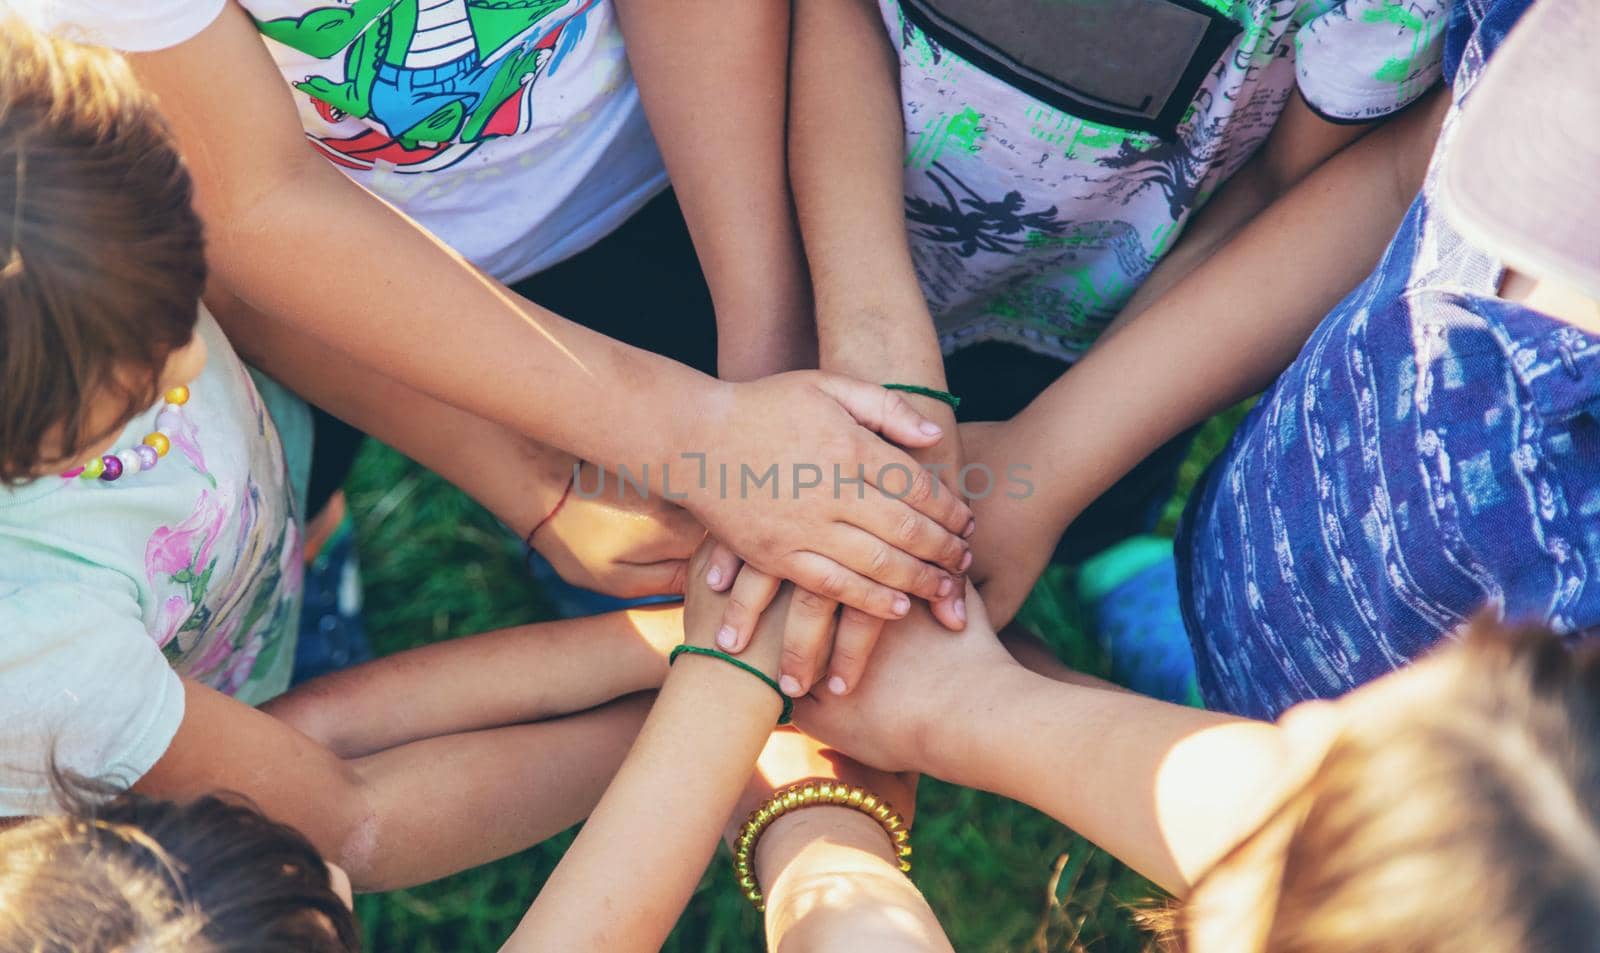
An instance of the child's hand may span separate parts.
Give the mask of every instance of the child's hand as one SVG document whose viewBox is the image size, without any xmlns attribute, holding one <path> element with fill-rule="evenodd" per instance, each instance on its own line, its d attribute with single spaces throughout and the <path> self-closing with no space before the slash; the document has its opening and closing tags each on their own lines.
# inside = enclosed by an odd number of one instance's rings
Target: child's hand
<svg viewBox="0 0 1600 953">
<path fill-rule="evenodd" d="M 706 571 L 716 543 L 708 537 L 690 560 L 683 613 L 684 643 L 703 648 L 715 648 L 715 634 L 728 607 L 731 597 L 710 587 L 706 581 Z M 776 680 L 779 672 L 779 661 L 783 646 L 783 627 L 794 590 L 792 585 L 785 584 L 774 595 L 771 609 L 758 621 L 748 649 L 740 654 L 740 660 L 752 665 Z"/>
<path fill-rule="evenodd" d="M 723 407 L 696 408 L 705 435 L 697 448 L 706 452 L 707 479 L 701 485 L 689 476 L 674 478 L 672 490 L 689 493 L 684 503 L 716 537 L 755 568 L 879 618 L 900 618 L 910 610 L 911 596 L 936 599 L 942 582 L 959 572 L 968 548 L 963 537 L 971 527 L 971 509 L 912 459 L 877 434 L 904 446 L 927 447 L 937 443 L 944 432 L 913 410 L 900 395 L 869 384 L 819 372 L 796 372 L 727 387 L 731 398 Z M 750 483 L 770 474 L 774 482 Z"/>
<path fill-rule="evenodd" d="M 536 530 L 529 541 L 567 583 L 621 598 L 683 593 L 689 558 L 705 531 L 689 512 L 655 494 L 620 491 L 616 476 L 600 474 L 590 462 L 577 465 L 574 459 L 565 469 L 563 488 L 576 481 L 558 503 L 549 504 L 554 512 Z M 596 486 L 608 487 L 604 493 L 591 492 Z M 591 489 L 587 494 L 578 491 L 580 486 Z"/>
<path fill-rule="evenodd" d="M 924 608 L 918 608 L 908 619 L 887 625 L 877 645 L 872 666 L 852 693 L 840 697 L 819 693 L 796 703 L 796 722 L 809 734 L 868 765 L 886 771 L 924 771 L 931 763 L 927 748 L 934 728 L 996 668 L 1020 668 L 999 642 L 976 592 L 970 586 L 967 595 L 970 622 L 964 632 L 952 633 L 940 626 Z"/>
</svg>

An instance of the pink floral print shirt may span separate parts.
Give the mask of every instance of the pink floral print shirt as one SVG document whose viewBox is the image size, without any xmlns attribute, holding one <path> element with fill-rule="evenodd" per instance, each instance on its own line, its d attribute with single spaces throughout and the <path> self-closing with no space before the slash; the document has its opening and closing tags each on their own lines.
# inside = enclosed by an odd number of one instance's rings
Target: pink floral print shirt
<svg viewBox="0 0 1600 953">
<path fill-rule="evenodd" d="M 50 757 L 78 772 L 135 781 L 161 757 L 183 718 L 183 677 L 255 705 L 287 688 L 296 640 L 301 574 L 299 523 L 280 432 L 253 381 L 210 315 L 202 311 L 197 333 L 205 337 L 211 358 L 194 385 L 170 454 L 154 469 L 107 483 L 46 477 L 15 488 L 0 488 L 0 717 L 9 728 L 0 734 L 0 816 L 36 810 L 46 789 L 40 772 Z M 157 405 L 128 425 L 116 447 L 134 446 L 154 427 Z"/>
</svg>

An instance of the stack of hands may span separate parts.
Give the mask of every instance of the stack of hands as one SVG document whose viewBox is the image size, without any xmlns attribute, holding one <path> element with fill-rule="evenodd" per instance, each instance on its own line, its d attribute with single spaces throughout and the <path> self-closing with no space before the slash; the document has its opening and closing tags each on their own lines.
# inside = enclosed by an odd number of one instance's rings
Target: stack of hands
<svg viewBox="0 0 1600 953">
<path fill-rule="evenodd" d="M 796 372 L 737 387 L 771 387 L 775 417 L 763 433 L 725 440 L 717 451 L 673 461 L 663 491 L 640 490 L 594 465 L 563 454 L 550 454 L 538 466 L 544 513 L 529 541 L 569 583 L 622 598 L 686 592 L 692 554 L 707 534 L 718 543 L 706 559 L 700 582 L 730 598 L 712 629 L 716 646 L 735 655 L 746 651 L 758 622 L 785 581 L 796 590 L 784 603 L 783 650 L 777 678 L 788 696 L 849 694 L 862 680 L 885 622 L 918 615 L 952 632 L 965 630 L 972 614 L 968 580 L 978 583 L 1000 625 L 1013 617 L 1048 558 L 1061 527 L 1030 512 L 1027 501 L 995 488 L 969 501 L 960 486 L 961 459 L 952 460 L 947 445 L 968 449 L 968 458 L 993 475 L 1026 460 L 1002 424 L 964 424 L 956 437 L 953 418 L 937 424 L 895 392 L 821 372 Z M 989 566 L 1010 566 L 1003 578 L 990 576 Z M 771 467 L 771 482 L 755 483 Z"/>
</svg>

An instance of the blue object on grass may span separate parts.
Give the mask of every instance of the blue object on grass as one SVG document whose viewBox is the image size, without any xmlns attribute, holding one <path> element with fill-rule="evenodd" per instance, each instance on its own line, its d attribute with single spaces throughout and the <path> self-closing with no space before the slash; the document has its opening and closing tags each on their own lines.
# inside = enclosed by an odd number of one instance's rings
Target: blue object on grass
<svg viewBox="0 0 1600 953">
<path fill-rule="evenodd" d="M 362 607 L 362 590 L 353 526 L 348 517 L 335 531 L 316 558 L 306 567 L 298 644 L 296 650 L 292 680 L 295 684 L 371 659 L 372 651 L 366 632 Z"/>
<path fill-rule="evenodd" d="M 1136 536 L 1116 545 L 1086 561 L 1079 574 L 1079 595 L 1100 646 L 1110 660 L 1112 681 L 1142 694 L 1181 704 L 1200 706 L 1193 654 L 1180 609 L 1172 540 L 1153 536 Z"/>
</svg>

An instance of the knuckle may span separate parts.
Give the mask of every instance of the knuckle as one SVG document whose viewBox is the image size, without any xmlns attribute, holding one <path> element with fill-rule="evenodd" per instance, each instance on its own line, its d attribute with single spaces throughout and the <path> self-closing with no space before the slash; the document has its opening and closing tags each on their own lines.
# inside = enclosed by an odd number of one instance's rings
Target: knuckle
<svg viewBox="0 0 1600 953">
<path fill-rule="evenodd" d="M 786 643 L 781 653 L 781 668 L 787 673 L 798 673 L 808 670 L 813 661 L 811 648 L 810 644 L 800 645 L 792 643 Z"/>
<path fill-rule="evenodd" d="M 895 533 L 896 542 L 908 545 L 916 541 L 922 533 L 923 521 L 915 512 L 907 512 L 901 517 Z"/>
<path fill-rule="evenodd" d="M 868 562 L 869 574 L 875 577 L 881 577 L 894 564 L 893 551 L 886 545 L 879 543 L 873 546 Z"/>
<path fill-rule="evenodd" d="M 815 594 L 807 595 L 822 595 L 833 601 L 839 601 L 846 592 L 848 584 L 845 575 L 837 570 L 831 570 L 824 573 L 819 579 Z M 809 600 L 802 600 L 801 605 L 809 605 Z"/>
<path fill-rule="evenodd" d="M 928 470 L 918 468 L 909 487 L 905 500 L 913 505 L 920 506 L 930 501 L 933 497 L 935 478 Z"/>
<path fill-rule="evenodd" d="M 813 616 L 820 616 L 829 613 L 836 601 L 813 592 L 805 590 L 797 590 L 791 604 L 792 610 L 802 615 Z"/>
</svg>

